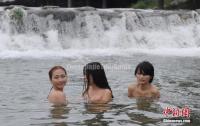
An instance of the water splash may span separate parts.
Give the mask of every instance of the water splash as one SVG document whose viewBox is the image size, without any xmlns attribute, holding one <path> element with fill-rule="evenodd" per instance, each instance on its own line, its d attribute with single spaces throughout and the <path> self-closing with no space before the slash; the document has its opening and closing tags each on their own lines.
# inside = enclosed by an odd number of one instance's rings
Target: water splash
<svg viewBox="0 0 200 126">
<path fill-rule="evenodd" d="M 136 53 L 145 53 L 158 55 L 189 56 L 198 56 L 200 49 L 200 17 L 198 11 L 189 11 L 183 10 L 177 11 L 145 10 L 123 9 L 106 9 L 84 8 L 57 8 L 49 7 L 43 8 L 9 7 L 1 7 L 0 16 L 0 36 L 1 40 L 0 47 L 0 58 L 31 57 L 51 57 L 55 56 L 68 57 L 90 55 L 128 55 Z M 16 8 L 20 10 L 17 16 L 19 21 L 13 23 L 13 18 L 10 18 L 10 16 Z"/>
</svg>

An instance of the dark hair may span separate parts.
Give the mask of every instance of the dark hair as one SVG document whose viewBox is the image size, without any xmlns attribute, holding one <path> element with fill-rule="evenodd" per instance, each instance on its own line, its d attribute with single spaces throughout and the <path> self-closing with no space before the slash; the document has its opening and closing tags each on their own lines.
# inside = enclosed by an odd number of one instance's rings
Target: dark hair
<svg viewBox="0 0 200 126">
<path fill-rule="evenodd" d="M 150 75 L 151 77 L 151 79 L 149 81 L 150 84 L 153 80 L 154 76 L 154 69 L 153 65 L 149 62 L 148 61 L 144 61 L 140 63 L 139 63 L 136 68 L 135 71 L 135 75 L 136 75 L 138 71 L 142 74 L 145 75 Z"/>
<path fill-rule="evenodd" d="M 61 66 L 55 66 L 53 67 L 49 70 L 49 79 L 52 80 L 52 76 L 54 71 L 58 69 L 62 69 L 65 73 L 66 74 L 67 74 L 66 70 L 64 70 L 66 69 Z"/>
<path fill-rule="evenodd" d="M 86 75 L 87 81 L 86 83 L 85 81 L 84 88 L 83 96 L 86 92 L 87 93 L 89 87 L 90 81 L 89 77 L 90 75 L 93 79 L 93 80 L 97 87 L 105 89 L 109 89 L 111 92 L 112 94 L 112 91 L 108 83 L 104 69 L 102 65 L 98 62 L 90 62 L 92 63 L 88 63 L 85 67 L 84 65 L 83 72 L 83 74 Z M 112 96 L 113 98 L 113 95 Z"/>
</svg>

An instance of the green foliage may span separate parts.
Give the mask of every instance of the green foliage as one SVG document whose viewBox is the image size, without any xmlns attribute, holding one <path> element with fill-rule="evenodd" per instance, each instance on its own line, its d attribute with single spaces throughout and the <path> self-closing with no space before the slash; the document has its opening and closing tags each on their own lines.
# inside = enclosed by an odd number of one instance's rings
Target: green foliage
<svg viewBox="0 0 200 126">
<path fill-rule="evenodd" d="M 15 21 L 20 22 L 23 20 L 24 14 L 24 13 L 23 9 L 19 8 L 13 8 L 10 12 L 10 14 L 9 15 L 11 19 Z"/>
<path fill-rule="evenodd" d="M 139 0 L 136 4 L 132 4 L 131 6 L 132 8 L 141 9 L 153 9 L 157 7 L 157 0 Z"/>
<path fill-rule="evenodd" d="M 177 0 L 165 0 L 166 3 L 165 8 L 168 9 L 193 9 L 196 7 L 193 7 L 197 5 L 197 8 L 199 4 L 197 3 L 192 3 L 195 1 L 191 0 L 183 0 L 175 3 L 178 3 L 176 4 L 172 4 Z M 196 1 L 198 2 L 200 0 Z M 170 4 L 167 4 L 168 3 Z"/>
<path fill-rule="evenodd" d="M 200 0 L 181 0 L 183 1 L 179 0 L 164 0 L 164 9 L 191 9 L 200 8 L 200 2 L 199 2 Z M 131 8 L 142 9 L 154 9 L 158 8 L 158 0 L 138 0 L 138 2 L 134 4 L 131 4 L 130 8 L 131 6 Z M 173 4 L 176 3 L 178 4 Z"/>
<path fill-rule="evenodd" d="M 166 5 L 163 6 L 167 7 L 171 6 L 171 2 L 174 0 L 164 0 L 164 4 Z"/>
</svg>

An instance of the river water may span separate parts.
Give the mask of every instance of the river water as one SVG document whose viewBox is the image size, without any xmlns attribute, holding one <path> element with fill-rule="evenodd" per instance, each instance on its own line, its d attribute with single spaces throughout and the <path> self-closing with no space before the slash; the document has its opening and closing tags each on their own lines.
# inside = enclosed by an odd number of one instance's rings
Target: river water
<svg viewBox="0 0 200 126">
<path fill-rule="evenodd" d="M 136 54 L 129 56 L 86 56 L 83 58 L 61 58 L 29 59 L 25 58 L 17 59 L 18 58 L 0 60 L 1 77 L 0 81 L 1 85 L 0 92 L 0 108 L 1 112 L 0 119 L 1 125 L 7 126 L 18 125 L 24 126 L 31 125 L 36 125 L 43 126 L 50 125 L 54 126 L 77 125 L 148 125 L 181 125 L 185 123 L 164 123 L 163 120 L 167 118 L 163 113 L 166 107 L 173 108 L 183 108 L 186 106 L 190 108 L 190 119 L 193 125 L 198 125 L 200 118 L 200 91 L 200 81 L 199 77 L 200 73 L 200 59 L 192 57 L 160 56 L 141 54 Z M 108 80 L 113 91 L 114 97 L 113 101 L 106 105 L 91 105 L 85 104 L 81 97 L 83 82 L 82 67 L 87 63 L 92 61 L 99 61 L 104 65 Z M 127 89 L 128 85 L 135 82 L 134 70 L 138 62 L 142 61 L 147 60 L 153 63 L 155 70 L 155 77 L 153 83 L 154 84 L 159 87 L 161 95 L 159 100 L 152 100 L 128 98 L 127 95 Z M 53 106 L 47 102 L 47 96 L 51 87 L 48 77 L 48 70 L 55 65 L 62 65 L 67 69 L 69 80 L 65 90 L 69 102 L 67 106 Z"/>
<path fill-rule="evenodd" d="M 79 8 L 65 8 L 47 7 L 39 8 L 13 7 L 0 7 L 0 109 L 0 124 L 3 126 L 11 126 L 15 125 L 24 126 L 32 125 L 41 126 L 65 126 L 90 125 L 99 126 L 103 125 L 107 126 L 128 125 L 126 126 L 143 125 L 151 126 L 158 125 L 192 125 L 196 126 L 200 124 L 200 66 L 200 14 L 199 10 L 192 11 L 186 10 L 169 11 L 159 10 L 112 9 L 99 9 L 87 7 Z M 85 104 L 81 96 L 83 85 L 83 78 L 82 71 L 84 64 L 97 61 L 103 64 L 110 85 L 113 91 L 114 99 L 109 104 L 101 105 Z M 134 70 L 137 64 L 145 60 L 151 61 L 155 68 L 155 77 L 153 83 L 159 88 L 161 95 L 160 99 L 155 100 L 149 99 L 142 99 L 128 98 L 127 93 L 128 85 L 135 82 Z M 69 81 L 65 88 L 65 90 L 69 102 L 67 106 L 54 106 L 48 103 L 47 97 L 51 87 L 48 76 L 48 70 L 55 65 L 61 65 L 67 69 Z M 166 118 L 169 121 L 176 121 L 175 119 L 186 121 L 191 121 L 191 123 L 178 123 L 166 122 Z M 165 113 L 168 109 L 181 111 L 177 117 L 171 112 Z M 189 108 L 188 119 L 182 112 L 187 106 Z"/>
</svg>

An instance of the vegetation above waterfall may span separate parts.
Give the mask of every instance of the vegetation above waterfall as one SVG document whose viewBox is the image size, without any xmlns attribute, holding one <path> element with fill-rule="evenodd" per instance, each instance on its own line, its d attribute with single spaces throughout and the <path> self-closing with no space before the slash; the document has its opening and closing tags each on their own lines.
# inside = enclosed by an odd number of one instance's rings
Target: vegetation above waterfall
<svg viewBox="0 0 200 126">
<path fill-rule="evenodd" d="M 21 22 L 22 21 L 25 14 L 24 13 L 23 9 L 18 7 L 16 7 L 11 10 L 10 11 L 9 15 L 11 20 L 13 20 L 17 22 Z"/>
<path fill-rule="evenodd" d="M 18 5 L 22 5 L 32 7 L 50 6 L 69 7 L 78 7 L 89 6 L 97 8 L 131 8 L 129 7 L 143 9 L 149 8 L 152 9 L 196 9 L 200 8 L 200 0 L 94 0 L 96 1 L 92 0 L 12 0 L 4 0 L 4 2 L 0 2 L 0 6 Z"/>
</svg>

